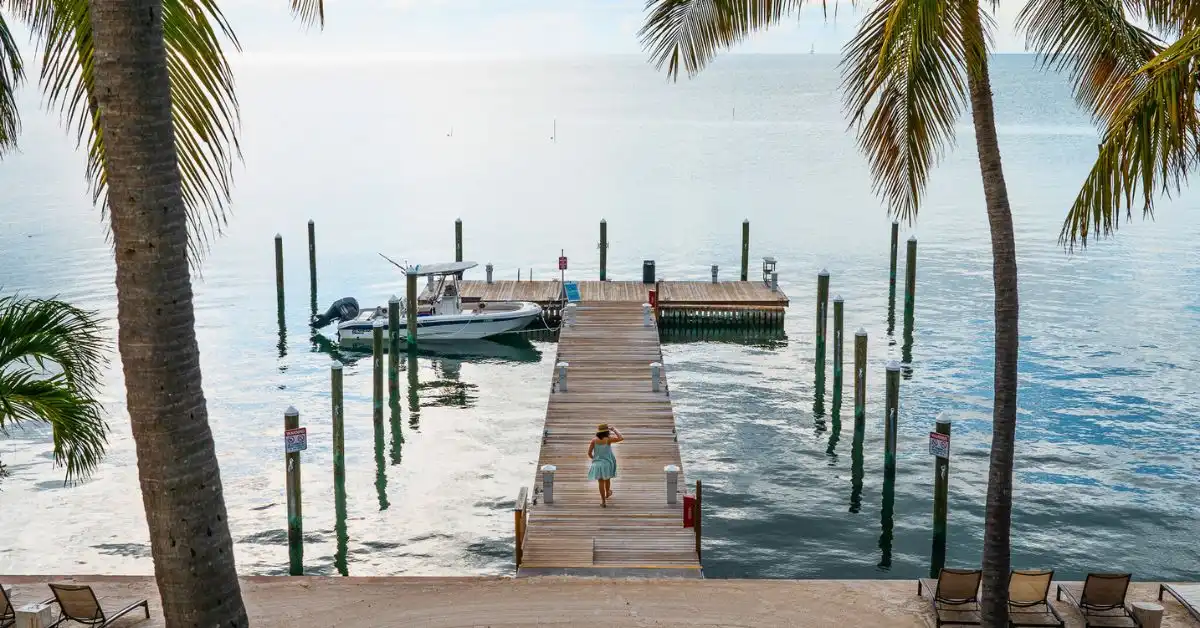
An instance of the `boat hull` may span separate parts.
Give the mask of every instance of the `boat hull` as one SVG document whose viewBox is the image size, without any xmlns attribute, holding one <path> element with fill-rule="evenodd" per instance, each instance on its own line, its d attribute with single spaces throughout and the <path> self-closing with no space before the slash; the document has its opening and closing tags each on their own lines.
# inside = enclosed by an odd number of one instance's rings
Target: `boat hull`
<svg viewBox="0 0 1200 628">
<path fill-rule="evenodd" d="M 523 329 L 531 322 L 540 318 L 542 313 L 540 306 L 532 303 L 513 303 L 502 307 L 492 306 L 490 311 L 481 312 L 477 310 L 465 311 L 458 314 L 422 316 L 417 317 L 417 341 L 422 342 L 449 342 L 482 339 Z M 374 322 L 381 317 L 373 316 L 339 324 L 338 337 L 340 343 L 372 343 Z M 406 337 L 406 322 L 401 319 L 401 336 Z M 386 316 L 383 317 L 385 338 L 388 332 Z"/>
</svg>

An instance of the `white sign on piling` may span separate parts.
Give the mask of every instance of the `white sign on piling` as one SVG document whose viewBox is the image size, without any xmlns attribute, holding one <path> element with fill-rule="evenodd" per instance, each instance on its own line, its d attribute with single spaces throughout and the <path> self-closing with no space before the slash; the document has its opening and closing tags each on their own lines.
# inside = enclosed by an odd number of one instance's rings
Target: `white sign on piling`
<svg viewBox="0 0 1200 628">
<path fill-rule="evenodd" d="M 950 454 L 950 435 L 936 432 L 930 432 L 929 437 L 929 450 L 930 454 L 940 458 L 948 459 Z"/>
<path fill-rule="evenodd" d="M 307 439 L 306 428 L 301 427 L 299 428 L 285 430 L 285 453 L 296 453 L 307 449 Z"/>
</svg>

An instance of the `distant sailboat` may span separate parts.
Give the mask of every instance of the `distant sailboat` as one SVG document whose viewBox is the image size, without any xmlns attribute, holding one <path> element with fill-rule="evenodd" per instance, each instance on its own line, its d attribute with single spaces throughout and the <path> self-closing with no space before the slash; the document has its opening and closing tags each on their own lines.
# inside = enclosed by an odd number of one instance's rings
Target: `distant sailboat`
<svg viewBox="0 0 1200 628">
<path fill-rule="evenodd" d="M 815 54 L 815 44 L 810 47 L 810 55 Z"/>
<path fill-rule="evenodd" d="M 453 133 L 454 133 L 453 127 L 452 126 L 450 130 L 447 134 L 447 137 L 453 137 Z"/>
<path fill-rule="evenodd" d="M 550 138 L 552 141 L 556 142 L 556 119 L 554 119 L 553 124 L 552 130 L 552 134 Z"/>
</svg>

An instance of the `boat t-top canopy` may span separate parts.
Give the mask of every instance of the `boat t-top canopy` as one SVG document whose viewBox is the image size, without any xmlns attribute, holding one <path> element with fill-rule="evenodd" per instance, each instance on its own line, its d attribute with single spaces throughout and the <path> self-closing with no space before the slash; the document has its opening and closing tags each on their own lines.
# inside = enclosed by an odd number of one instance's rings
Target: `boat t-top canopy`
<svg viewBox="0 0 1200 628">
<path fill-rule="evenodd" d="M 475 262 L 469 261 L 464 262 L 442 263 L 418 265 L 414 265 L 407 268 L 406 274 L 419 277 L 424 276 L 437 276 L 456 275 L 479 265 Z"/>
</svg>

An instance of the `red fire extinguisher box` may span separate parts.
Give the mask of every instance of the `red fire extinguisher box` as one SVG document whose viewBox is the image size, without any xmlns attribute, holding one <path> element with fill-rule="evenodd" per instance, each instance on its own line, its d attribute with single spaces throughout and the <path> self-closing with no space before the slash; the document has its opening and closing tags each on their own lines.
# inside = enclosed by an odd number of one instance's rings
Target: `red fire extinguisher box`
<svg viewBox="0 0 1200 628">
<path fill-rule="evenodd" d="M 648 291 L 648 301 L 652 308 L 657 308 L 657 289 L 652 289 Z"/>
<path fill-rule="evenodd" d="M 689 495 L 683 496 L 683 526 L 686 528 L 694 527 L 695 521 L 694 522 L 695 506 L 696 500 L 694 495 Z"/>
</svg>

